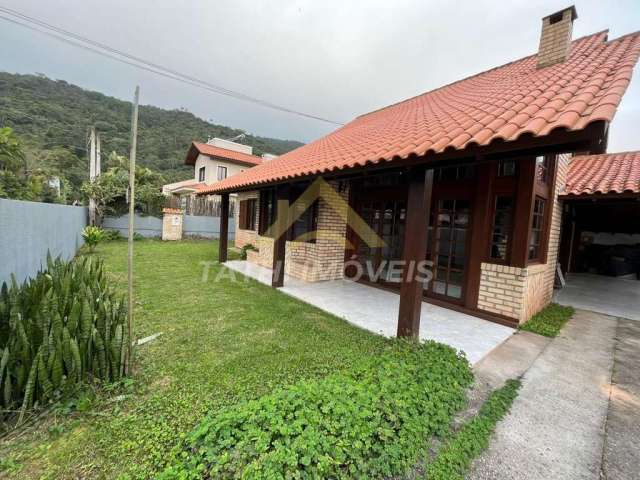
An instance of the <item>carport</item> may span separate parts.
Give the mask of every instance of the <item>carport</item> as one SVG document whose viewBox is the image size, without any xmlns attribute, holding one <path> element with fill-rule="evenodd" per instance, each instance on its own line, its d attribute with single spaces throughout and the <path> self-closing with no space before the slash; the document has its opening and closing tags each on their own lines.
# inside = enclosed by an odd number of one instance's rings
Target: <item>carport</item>
<svg viewBox="0 0 640 480">
<path fill-rule="evenodd" d="M 640 152 L 628 152 L 619 154 L 589 155 L 577 156 L 572 160 L 568 174 L 565 192 L 560 197 L 564 202 L 562 227 L 558 261 L 566 282 L 565 288 L 556 293 L 556 302 L 611 315 L 640 320 Z"/>
</svg>

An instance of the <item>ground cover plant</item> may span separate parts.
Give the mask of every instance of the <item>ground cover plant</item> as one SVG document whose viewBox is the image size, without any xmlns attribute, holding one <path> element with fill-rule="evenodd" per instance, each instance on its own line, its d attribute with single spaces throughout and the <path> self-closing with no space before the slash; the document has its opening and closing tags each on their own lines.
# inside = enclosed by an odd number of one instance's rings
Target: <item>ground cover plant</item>
<svg viewBox="0 0 640 480">
<path fill-rule="evenodd" d="M 567 322 L 572 317 L 575 312 L 574 308 L 569 306 L 563 306 L 552 303 L 536 314 L 519 328 L 522 330 L 528 331 L 549 337 L 556 337 Z"/>
<path fill-rule="evenodd" d="M 435 342 L 419 343 L 397 342 L 381 355 L 362 360 L 351 368 L 319 380 L 303 381 L 252 401 L 242 402 L 214 413 L 199 425 L 188 439 L 183 462 L 168 468 L 160 478 L 166 480 L 195 478 L 249 478 L 258 479 L 281 478 L 386 478 L 407 472 L 425 452 L 430 437 L 447 433 L 453 415 L 466 403 L 466 390 L 473 378 L 468 362 L 452 348 Z"/>
<path fill-rule="evenodd" d="M 476 416 L 469 420 L 446 441 L 439 450 L 437 456 L 434 461 L 427 465 L 424 479 L 431 480 L 463 480 L 473 460 L 488 447 L 490 439 L 496 425 L 508 412 L 514 400 L 517 396 L 521 384 L 520 380 L 508 380 L 503 387 L 492 392 Z"/>
<path fill-rule="evenodd" d="M 69 262 L 48 257 L 46 269 L 20 286 L 14 279 L 9 287 L 5 282 L 0 291 L 0 405 L 10 414 L 20 407 L 19 424 L 22 420 L 26 410 L 34 405 L 57 400 L 79 383 L 96 379 L 107 382 L 117 380 L 123 375 L 126 358 L 126 303 L 108 284 L 101 261 L 87 257 Z"/>
</svg>

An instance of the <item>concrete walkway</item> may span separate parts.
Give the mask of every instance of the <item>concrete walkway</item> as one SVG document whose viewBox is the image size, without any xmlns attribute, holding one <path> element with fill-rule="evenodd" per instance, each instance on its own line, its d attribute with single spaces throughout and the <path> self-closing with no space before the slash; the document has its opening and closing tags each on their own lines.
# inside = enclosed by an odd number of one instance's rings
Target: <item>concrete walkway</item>
<svg viewBox="0 0 640 480">
<path fill-rule="evenodd" d="M 549 343 L 524 375 L 522 388 L 508 416 L 499 423 L 489 449 L 476 460 L 468 479 L 534 479 L 538 480 L 559 479 L 599 479 L 601 471 L 614 351 L 617 319 L 592 312 L 578 311 L 558 337 Z"/>
<path fill-rule="evenodd" d="M 633 279 L 626 279 L 590 274 L 570 274 L 567 279 L 566 286 L 555 293 L 555 301 L 560 304 L 613 316 L 635 320 L 640 320 L 640 281 Z"/>
<path fill-rule="evenodd" d="M 398 294 L 347 280 L 341 280 L 311 283 L 295 279 L 287 276 L 281 291 L 339 317 L 355 325 L 373 332 L 388 336 L 396 336 L 399 301 Z M 423 302 L 420 329 L 420 339 L 424 340 L 429 339 L 444 343 L 464 352 L 472 365 L 477 362 L 514 333 L 514 329 L 458 312 Z M 229 261 L 225 265 L 229 268 L 268 285 L 271 285 L 271 270 L 245 261 Z"/>
<path fill-rule="evenodd" d="M 619 319 L 616 337 L 615 360 L 613 371 L 610 400 L 606 426 L 605 446 L 603 456 L 602 477 L 606 480 L 631 480 L 640 478 L 640 322 L 623 319 Z"/>
</svg>

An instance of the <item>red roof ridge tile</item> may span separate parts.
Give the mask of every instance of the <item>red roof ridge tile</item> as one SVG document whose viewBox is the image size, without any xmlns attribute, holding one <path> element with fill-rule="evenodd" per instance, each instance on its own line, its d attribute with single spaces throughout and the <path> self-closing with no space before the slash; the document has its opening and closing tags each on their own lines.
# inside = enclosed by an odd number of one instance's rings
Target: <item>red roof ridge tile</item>
<svg viewBox="0 0 640 480">
<path fill-rule="evenodd" d="M 633 69 L 640 56 L 640 32 L 608 41 L 608 29 L 572 41 L 572 53 L 565 62 L 538 69 L 534 54 L 468 77 L 357 117 L 349 123 L 315 141 L 210 187 L 205 193 L 237 190 L 303 176 L 316 175 L 356 167 L 481 146 L 485 147 L 497 142 L 516 142 L 524 136 L 541 137 L 557 130 L 578 131 L 597 121 L 609 122 L 613 119 L 620 101 L 629 84 Z"/>
<path fill-rule="evenodd" d="M 487 70 L 481 71 L 463 78 L 421 93 L 417 94 L 413 96 L 373 110 L 356 116 L 355 119 L 361 118 L 401 104 L 418 98 L 424 95 L 431 94 L 443 89 L 451 87 L 455 85 L 475 78 L 488 73 L 522 62 L 531 58 L 537 57 L 537 52 L 524 57 L 510 61 L 502 65 L 491 68 Z M 610 40 L 607 39 L 609 29 L 606 29 L 572 40 L 572 45 L 589 37 L 595 37 L 604 34 L 606 35 L 603 45 L 626 37 L 640 34 L 640 30 L 632 33 L 626 34 L 620 37 Z M 343 127 L 348 125 L 347 123 Z"/>
</svg>

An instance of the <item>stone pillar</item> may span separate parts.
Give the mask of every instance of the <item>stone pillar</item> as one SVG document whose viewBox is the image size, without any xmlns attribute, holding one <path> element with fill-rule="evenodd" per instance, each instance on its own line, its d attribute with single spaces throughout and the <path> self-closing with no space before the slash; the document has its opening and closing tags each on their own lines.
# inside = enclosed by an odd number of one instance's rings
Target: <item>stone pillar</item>
<svg viewBox="0 0 640 480">
<path fill-rule="evenodd" d="M 182 240 L 183 224 L 183 209 L 163 208 L 163 216 L 162 240 L 167 241 Z"/>
</svg>

